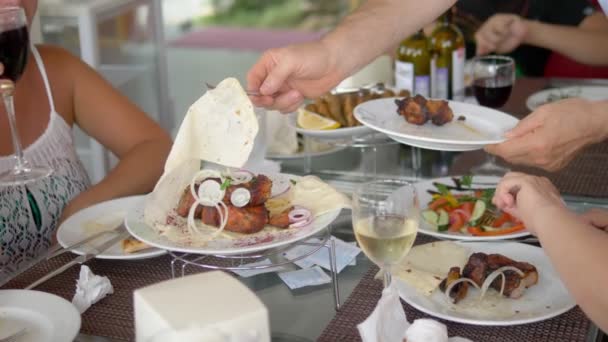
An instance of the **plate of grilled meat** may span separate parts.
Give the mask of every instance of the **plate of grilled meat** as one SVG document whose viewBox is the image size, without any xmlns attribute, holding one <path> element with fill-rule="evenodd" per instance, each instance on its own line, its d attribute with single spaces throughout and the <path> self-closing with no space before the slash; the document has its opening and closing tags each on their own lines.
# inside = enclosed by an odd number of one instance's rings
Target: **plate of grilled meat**
<svg viewBox="0 0 608 342">
<path fill-rule="evenodd" d="M 386 134 L 391 138 L 401 143 L 422 148 L 446 151 L 465 151 L 481 149 L 487 145 L 505 142 L 504 133 L 514 127 L 519 122 L 516 118 L 497 110 L 473 104 L 454 101 L 427 99 L 419 95 L 413 97 L 397 98 L 385 98 L 368 101 L 357 106 L 354 110 L 354 117 L 364 125 Z"/>
<path fill-rule="evenodd" d="M 373 133 L 373 130 L 368 127 L 361 124 L 354 116 L 354 108 L 359 104 L 382 98 L 389 98 L 397 96 L 409 96 L 409 91 L 395 91 L 380 84 L 369 87 L 336 90 L 323 95 L 302 107 L 295 113 L 290 114 L 289 119 L 289 124 L 296 129 L 298 133 L 320 139 L 328 140 L 349 139 Z"/>
<path fill-rule="evenodd" d="M 182 185 L 177 191 L 170 184 L 165 191 L 158 191 L 128 213 L 125 222 L 128 229 L 134 236 L 150 245 L 167 250 L 188 253 L 220 255 L 246 254 L 279 247 L 305 239 L 326 229 L 337 217 L 342 209 L 351 207 L 349 199 L 315 176 L 300 177 L 283 174 L 257 174 L 244 170 L 209 170 L 197 172 L 189 184 Z"/>
<path fill-rule="evenodd" d="M 501 242 L 493 243 L 440 241 L 414 247 L 404 262 L 393 271 L 401 298 L 416 309 L 442 319 L 468 324 L 497 326 L 524 324 L 545 320 L 561 314 L 573 308 L 576 304 L 558 275 L 542 248 L 516 242 Z"/>
</svg>

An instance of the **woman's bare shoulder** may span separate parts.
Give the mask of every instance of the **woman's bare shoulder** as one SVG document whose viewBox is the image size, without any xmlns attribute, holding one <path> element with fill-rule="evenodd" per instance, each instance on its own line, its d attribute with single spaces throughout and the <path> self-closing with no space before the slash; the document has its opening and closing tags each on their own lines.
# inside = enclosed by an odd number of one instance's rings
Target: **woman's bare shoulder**
<svg viewBox="0 0 608 342">
<path fill-rule="evenodd" d="M 58 68 L 62 69 L 81 66 L 84 62 L 80 58 L 76 56 L 66 49 L 58 46 L 45 44 L 39 44 L 41 45 L 36 45 L 36 47 L 43 59 L 47 69 L 53 69 Z"/>
</svg>

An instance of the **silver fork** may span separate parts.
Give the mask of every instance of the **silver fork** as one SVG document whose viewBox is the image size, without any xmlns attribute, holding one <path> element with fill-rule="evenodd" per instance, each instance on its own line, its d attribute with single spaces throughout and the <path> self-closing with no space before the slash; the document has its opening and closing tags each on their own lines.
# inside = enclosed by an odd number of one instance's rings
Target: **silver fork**
<svg viewBox="0 0 608 342">
<path fill-rule="evenodd" d="M 246 94 L 250 96 L 264 96 L 261 93 L 253 91 L 246 91 Z M 216 88 L 216 86 L 206 82 L 207 83 L 205 83 L 208 89 L 212 90 Z M 0 342 L 2 342 L 1 340 Z"/>
<path fill-rule="evenodd" d="M 17 342 L 18 338 L 26 334 L 27 332 L 28 331 L 24 328 L 22 328 L 22 329 L 18 331 L 10 336 L 0 339 L 0 342 Z"/>
</svg>

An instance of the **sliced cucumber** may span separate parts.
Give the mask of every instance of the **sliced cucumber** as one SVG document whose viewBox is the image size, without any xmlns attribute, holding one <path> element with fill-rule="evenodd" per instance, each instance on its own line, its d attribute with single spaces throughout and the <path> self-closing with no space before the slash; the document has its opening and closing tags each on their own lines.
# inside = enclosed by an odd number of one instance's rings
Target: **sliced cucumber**
<svg viewBox="0 0 608 342">
<path fill-rule="evenodd" d="M 470 226 L 477 226 L 479 220 L 483 215 L 486 210 L 486 206 L 485 202 L 481 200 L 477 200 L 475 203 L 469 223 Z"/>
<path fill-rule="evenodd" d="M 445 210 L 441 209 L 438 212 L 438 218 L 437 225 L 438 231 L 444 231 L 448 229 L 449 225 L 449 217 L 448 213 Z"/>
<path fill-rule="evenodd" d="M 490 226 L 484 225 L 481 226 L 481 227 L 484 231 L 489 232 L 498 231 L 502 229 L 503 228 L 498 228 Z"/>
<path fill-rule="evenodd" d="M 426 210 L 421 213 L 421 214 L 424 220 L 428 223 L 435 227 L 437 227 L 439 218 L 439 216 L 435 211 L 431 210 Z"/>
</svg>

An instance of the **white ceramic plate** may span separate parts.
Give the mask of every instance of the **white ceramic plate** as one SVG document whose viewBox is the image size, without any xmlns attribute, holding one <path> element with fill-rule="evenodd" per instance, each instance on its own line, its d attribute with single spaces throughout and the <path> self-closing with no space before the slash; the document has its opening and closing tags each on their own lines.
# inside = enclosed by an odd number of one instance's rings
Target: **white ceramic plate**
<svg viewBox="0 0 608 342">
<path fill-rule="evenodd" d="M 604 100 L 608 99 L 608 87 L 602 86 L 574 86 L 570 87 L 567 87 L 551 89 L 546 89 L 533 94 L 527 98 L 526 104 L 529 110 L 533 111 L 542 105 L 556 100 L 574 97 L 578 97 L 590 100 Z"/>
<path fill-rule="evenodd" d="M 194 246 L 176 243 L 157 233 L 152 227 L 145 223 L 144 212 L 145 202 L 141 201 L 128 212 L 125 221 L 126 227 L 133 236 L 153 246 L 166 250 L 187 253 L 214 255 L 228 255 L 253 253 L 290 244 L 305 239 L 322 231 L 327 227 L 339 216 L 341 209 L 332 211 L 317 217 L 306 228 L 295 228 L 272 232 L 263 231 L 249 236 L 244 234 L 240 237 L 235 239 L 219 238 L 209 242 L 203 247 Z M 298 177 L 285 174 L 277 174 L 268 176 L 275 179 L 280 178 L 286 179 L 297 179 Z M 282 190 L 273 188 L 273 192 L 281 192 Z M 275 180 L 274 184 L 279 184 Z"/>
<path fill-rule="evenodd" d="M 128 210 L 144 200 L 144 196 L 132 196 L 103 202 L 85 209 L 75 214 L 62 223 L 58 230 L 57 237 L 59 243 L 64 247 L 72 245 L 100 231 L 112 229 L 123 223 Z M 121 242 L 119 242 L 103 253 L 95 256 L 100 259 L 119 259 L 128 260 L 141 259 L 159 256 L 166 252 L 156 248 L 152 248 L 133 253 L 125 253 L 122 249 Z M 89 242 L 93 246 L 99 245 L 115 236 L 114 234 L 107 234 Z M 87 252 L 86 245 L 81 248 L 74 249 L 73 253 L 81 255 Z"/>
<path fill-rule="evenodd" d="M 447 151 L 464 151 L 480 149 L 489 144 L 505 142 L 504 133 L 514 127 L 518 123 L 517 119 L 505 113 L 489 108 L 469 103 L 449 101 L 449 105 L 454 114 L 454 120 L 442 126 L 436 126 L 429 122 L 421 126 L 407 123 L 403 117 L 397 114 L 396 98 L 383 98 L 362 103 L 355 108 L 354 115 L 361 123 L 375 130 L 386 134 L 393 139 L 401 143 L 429 149 Z M 463 122 L 456 119 L 461 115 L 467 119 Z"/>
<path fill-rule="evenodd" d="M 484 236 L 482 237 L 444 231 L 440 232 L 438 231 L 430 224 L 421 219 L 419 229 L 419 233 L 432 236 L 443 239 L 451 239 L 467 241 L 482 241 L 501 240 L 517 238 L 530 235 L 529 231 L 522 231 L 504 235 L 496 236 Z M 430 203 L 432 199 L 432 195 L 428 193 L 428 190 L 437 190 L 433 183 L 436 182 L 450 185 L 454 185 L 451 177 L 445 177 L 419 182 L 415 184 L 415 185 L 420 201 L 421 210 L 426 210 L 428 203 Z M 500 177 L 484 176 L 473 176 L 473 187 L 478 188 L 495 188 L 496 184 L 500 181 Z"/>
<path fill-rule="evenodd" d="M 26 334 L 18 338 L 18 342 L 36 342 L 40 341 L 57 342 L 73 341 L 79 332 L 81 324 L 80 314 L 72 304 L 64 299 L 55 295 L 39 291 L 25 290 L 0 290 L 0 340 L 15 333 L 23 328 L 27 330 Z"/>
<path fill-rule="evenodd" d="M 510 242 L 484 243 L 473 242 L 460 242 L 472 252 L 496 253 L 502 254 L 517 261 L 529 262 L 537 268 L 539 275 L 539 280 L 537 284 L 527 289 L 523 296 L 519 299 L 497 298 L 498 294 L 494 290 L 487 292 L 494 298 L 482 300 L 481 304 L 477 303 L 475 309 L 467 305 L 476 302 L 479 292 L 474 289 L 469 292 L 467 297 L 455 307 L 461 305 L 459 310 L 454 309 L 445 299 L 443 293 L 438 289 L 430 296 L 425 296 L 396 278 L 396 282 L 401 298 L 410 305 L 419 310 L 433 316 L 447 320 L 461 323 L 479 325 L 505 326 L 532 323 L 555 317 L 573 308 L 576 304 L 553 267 L 549 259 L 541 248 L 525 244 Z"/>
<path fill-rule="evenodd" d="M 298 127 L 297 122 L 297 112 L 288 114 L 288 121 L 289 125 L 293 128 L 299 133 L 308 136 L 323 140 L 340 140 L 349 139 L 373 133 L 373 130 L 368 127 L 364 126 L 349 127 L 345 128 L 341 128 L 330 130 L 315 130 L 305 129 Z"/>
</svg>

